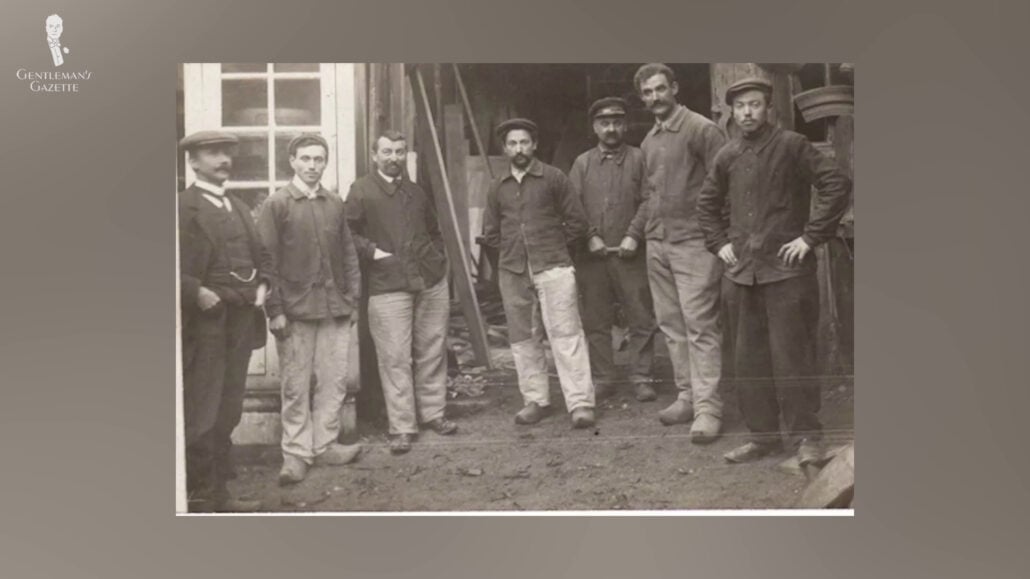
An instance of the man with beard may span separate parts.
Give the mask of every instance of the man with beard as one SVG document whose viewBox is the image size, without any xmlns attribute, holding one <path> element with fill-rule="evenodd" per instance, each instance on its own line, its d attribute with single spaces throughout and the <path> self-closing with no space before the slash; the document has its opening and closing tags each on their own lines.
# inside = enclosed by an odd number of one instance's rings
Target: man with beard
<svg viewBox="0 0 1030 579">
<path fill-rule="evenodd" d="M 231 434 L 240 421 L 249 359 L 255 343 L 264 344 L 264 315 L 254 306 L 261 306 L 271 282 L 271 262 L 252 221 L 247 205 L 223 187 L 232 169 L 232 155 L 238 142 L 234 135 L 215 131 L 200 131 L 180 140 L 180 147 L 189 153 L 189 164 L 196 176 L 196 182 L 179 194 L 179 223 L 183 396 L 187 489 L 190 511 L 251 511 L 260 508 L 260 502 L 231 499 L 225 482 L 234 475 L 230 460 Z"/>
<path fill-rule="evenodd" d="M 423 190 L 404 176 L 407 148 L 405 136 L 388 129 L 373 142 L 372 157 L 376 170 L 353 183 L 346 200 L 347 214 L 355 242 L 367 273 L 369 293 L 369 327 L 375 345 L 389 422 L 390 449 L 393 454 L 407 453 L 419 431 L 419 423 L 441 435 L 452 435 L 459 427 L 444 417 L 446 402 L 446 341 L 450 306 L 445 248 L 433 203 Z"/>
<path fill-rule="evenodd" d="M 535 424 L 551 411 L 547 363 L 536 315 L 539 310 L 549 341 L 573 428 L 585 428 L 594 424 L 595 397 L 586 342 L 579 314 L 575 273 L 566 243 L 581 244 L 589 238 L 589 251 L 603 251 L 605 243 L 588 224 L 580 201 L 567 177 L 559 170 L 534 158 L 539 128 L 531 120 L 516 118 L 501 123 L 496 130 L 510 161 L 510 170 L 494 179 L 488 192 L 483 231 L 485 244 L 499 250 L 499 282 L 519 384 L 525 406 L 515 416 L 516 424 Z"/>
<path fill-rule="evenodd" d="M 294 171 L 293 180 L 265 200 L 258 222 L 260 234 L 271 255 L 277 281 L 267 300 L 266 308 L 271 332 L 277 337 L 282 393 L 282 439 L 283 465 L 279 475 L 280 485 L 300 482 L 311 465 L 341 465 L 352 461 L 360 451 L 360 445 L 345 446 L 336 443 L 340 427 L 340 412 L 346 392 L 346 375 L 351 328 L 360 290 L 360 273 L 357 256 L 345 216 L 343 200 L 336 194 L 325 189 L 320 182 L 327 163 L 328 143 L 318 134 L 302 134 L 288 143 L 289 162 Z M 313 370 L 316 378 L 314 390 L 310 385 Z"/>
<path fill-rule="evenodd" d="M 666 338 L 679 392 L 676 401 L 659 413 L 659 419 L 665 426 L 693 421 L 690 433 L 692 442 L 701 443 L 713 441 L 721 430 L 722 400 L 718 391 L 721 375 L 720 280 L 722 263 L 706 250 L 695 207 L 698 193 L 716 153 L 726 141 L 723 133 L 712 121 L 676 102 L 678 87 L 673 71 L 665 64 L 643 65 L 635 74 L 634 83 L 643 102 L 655 114 L 655 124 L 640 146 L 646 155 L 650 193 L 648 209 L 639 212 L 630 230 L 633 238 L 646 237 L 649 278 L 658 325 Z"/>
<path fill-rule="evenodd" d="M 588 114 L 599 141 L 598 146 L 583 153 L 573 163 L 569 176 L 582 201 L 590 225 L 595 228 L 605 243 L 594 252 L 580 251 L 576 257 L 576 271 L 582 297 L 581 313 L 589 348 L 589 355 L 596 394 L 600 398 L 610 393 L 615 383 L 615 368 L 611 331 L 615 316 L 615 303 L 619 304 L 629 329 L 630 377 L 637 401 L 653 401 L 657 396 L 650 383 L 653 367 L 653 346 L 656 330 L 643 252 L 638 251 L 640 236 L 628 229 L 644 199 L 646 172 L 644 154 L 640 149 L 624 143 L 627 104 L 622 98 L 608 97 L 593 102 Z M 619 248 L 618 255 L 608 255 L 607 246 Z"/>
<path fill-rule="evenodd" d="M 822 463 L 819 384 L 815 376 L 815 343 L 819 304 L 815 257 L 811 249 L 833 237 L 849 203 L 850 182 L 832 160 L 818 152 L 804 136 L 772 125 L 767 117 L 771 106 L 772 85 L 763 79 L 746 78 L 728 87 L 725 102 L 732 107 L 734 120 L 744 133 L 720 150 L 698 200 L 699 219 L 709 250 L 726 264 L 729 322 L 735 330 L 735 366 L 741 410 L 753 439 L 725 455 L 726 460 L 733 463 L 754 460 L 782 449 L 779 421 L 781 410 L 788 433 L 798 438 L 798 456 L 801 466 Z"/>
</svg>

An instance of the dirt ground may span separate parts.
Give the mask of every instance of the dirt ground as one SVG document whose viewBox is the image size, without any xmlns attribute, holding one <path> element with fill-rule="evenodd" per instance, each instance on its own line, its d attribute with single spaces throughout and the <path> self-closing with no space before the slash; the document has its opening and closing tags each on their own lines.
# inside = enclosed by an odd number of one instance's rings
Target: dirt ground
<svg viewBox="0 0 1030 579">
<path fill-rule="evenodd" d="M 699 447 L 688 440 L 689 425 L 661 426 L 655 413 L 675 398 L 668 358 L 658 358 L 657 402 L 636 403 L 628 384 L 598 407 L 598 424 L 593 430 L 573 430 L 563 408 L 535 426 L 518 426 L 512 420 L 522 404 L 512 370 L 504 368 L 483 374 L 474 396 L 460 395 L 449 401 L 448 415 L 460 425 L 459 433 L 445 438 L 430 431 L 422 433 L 408 454 L 394 457 L 388 450 L 383 422 L 360 422 L 358 431 L 364 450 L 356 462 L 346 466 L 312 468 L 304 482 L 286 489 L 276 486 L 281 459 L 277 446 L 237 448 L 237 479 L 230 484 L 234 494 L 261 499 L 266 511 L 299 512 L 326 511 L 484 511 L 507 510 L 624 510 L 792 508 L 807 482 L 799 470 L 789 468 L 790 451 L 745 465 L 726 464 L 721 455 L 744 441 L 745 432 L 731 383 L 727 384 L 724 435 L 713 443 Z M 853 440 L 853 379 L 845 377 L 825 379 L 821 414 L 829 449 Z M 556 377 L 552 376 L 552 404 L 562 401 Z"/>
</svg>

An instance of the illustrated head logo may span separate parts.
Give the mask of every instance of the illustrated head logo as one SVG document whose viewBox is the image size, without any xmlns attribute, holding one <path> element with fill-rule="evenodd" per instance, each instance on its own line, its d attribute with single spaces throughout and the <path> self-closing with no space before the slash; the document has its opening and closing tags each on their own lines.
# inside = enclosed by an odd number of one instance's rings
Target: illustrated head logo
<svg viewBox="0 0 1030 579">
<path fill-rule="evenodd" d="M 60 66 L 64 64 L 64 55 L 70 52 L 69 48 L 61 46 L 60 39 L 63 32 L 63 21 L 60 15 L 56 14 L 52 14 L 45 19 L 45 27 L 49 49 L 54 65 L 55 66 Z"/>
</svg>

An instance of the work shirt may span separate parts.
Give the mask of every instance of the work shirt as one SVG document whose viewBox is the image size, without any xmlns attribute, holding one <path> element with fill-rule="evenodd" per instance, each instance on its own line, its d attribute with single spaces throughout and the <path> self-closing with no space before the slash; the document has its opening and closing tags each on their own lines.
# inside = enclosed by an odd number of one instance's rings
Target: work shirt
<svg viewBox="0 0 1030 579">
<path fill-rule="evenodd" d="M 370 295 L 404 291 L 416 292 L 433 287 L 443 278 L 447 269 L 447 259 L 442 236 L 432 200 L 418 185 L 402 177 L 395 178 L 391 183 L 377 170 L 354 182 L 346 199 L 347 214 L 357 247 L 368 277 Z M 373 259 L 376 248 L 392 255 L 377 260 Z"/>
<path fill-rule="evenodd" d="M 800 264 L 788 267 L 777 255 L 783 245 L 801 236 L 811 249 L 833 237 L 849 203 L 851 183 L 833 160 L 820 153 L 803 135 L 767 124 L 754 135 L 735 138 L 719 151 L 712 170 L 707 177 L 698 202 L 698 210 L 708 249 L 715 254 L 727 243 L 731 243 L 738 261 L 735 266 L 727 266 L 725 275 L 736 283 L 748 285 L 769 283 L 814 272 L 816 266 L 814 252 L 810 252 Z"/>
<path fill-rule="evenodd" d="M 644 153 L 638 148 L 624 144 L 613 150 L 609 151 L 600 146 L 587 150 L 575 160 L 570 171 L 569 179 L 580 197 L 589 224 L 595 228 L 608 247 L 617 247 L 625 236 L 630 235 L 641 241 L 640 232 L 630 233 L 630 225 L 644 201 L 646 174 Z"/>
<path fill-rule="evenodd" d="M 712 121 L 682 105 L 678 105 L 667 120 L 657 122 L 642 142 L 641 147 L 645 154 L 648 171 L 649 198 L 646 210 L 638 212 L 631 229 L 632 235 L 637 238 L 664 240 L 674 243 L 690 239 L 702 239 L 703 234 L 697 221 L 696 206 L 697 198 L 707 173 L 712 166 L 716 154 L 726 141 L 723 131 Z"/>
<path fill-rule="evenodd" d="M 556 267 L 572 266 L 572 262 L 567 245 L 582 243 L 597 232 L 588 223 L 580 200 L 568 178 L 556 168 L 533 158 L 520 182 L 509 170 L 493 180 L 487 195 L 487 206 L 484 216 L 483 234 L 485 245 L 499 250 L 499 268 L 518 274 L 526 272 L 527 264 L 534 275 Z"/>
<path fill-rule="evenodd" d="M 356 310 L 361 280 L 356 249 L 345 217 L 344 204 L 340 197 L 320 186 L 313 191 L 304 192 L 293 181 L 268 198 L 263 204 L 258 221 L 258 228 L 264 243 L 271 254 L 277 281 L 267 298 L 266 311 L 270 318 L 284 313 L 290 320 L 316 320 L 349 316 Z"/>
</svg>

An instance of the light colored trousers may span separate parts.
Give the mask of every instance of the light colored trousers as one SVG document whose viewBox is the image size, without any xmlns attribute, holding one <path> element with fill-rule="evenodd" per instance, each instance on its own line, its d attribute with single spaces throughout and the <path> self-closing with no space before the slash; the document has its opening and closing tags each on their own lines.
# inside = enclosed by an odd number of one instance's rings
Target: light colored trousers
<svg viewBox="0 0 1030 579">
<path fill-rule="evenodd" d="M 289 335 L 276 341 L 280 361 L 282 394 L 282 450 L 285 455 L 293 455 L 310 464 L 314 457 L 326 451 L 337 439 L 340 429 L 340 412 L 346 393 L 346 380 L 352 322 L 350 318 L 330 318 L 310 321 L 292 320 L 288 322 Z M 316 378 L 316 385 L 312 389 L 311 382 L 312 371 Z"/>
<path fill-rule="evenodd" d="M 695 415 L 706 413 L 721 418 L 723 405 L 718 389 L 721 376 L 721 355 L 722 333 L 720 318 L 720 295 L 723 270 L 722 262 L 705 248 L 703 240 L 698 239 L 672 243 L 655 240 L 647 240 L 648 273 L 658 326 L 666 337 L 680 399 L 692 401 Z"/>
<path fill-rule="evenodd" d="M 446 274 L 441 281 L 434 286 L 418 292 L 394 292 L 369 296 L 369 327 L 375 345 L 391 434 L 414 434 L 418 432 L 418 421 L 423 423 L 443 417 L 446 405 L 446 339 L 450 310 L 448 283 Z"/>
<path fill-rule="evenodd" d="M 517 274 L 501 269 L 499 273 L 499 282 L 520 389 L 525 403 L 534 402 L 543 407 L 550 404 L 547 362 L 539 324 L 536 318 L 537 307 L 542 317 L 543 327 L 547 333 L 567 408 L 570 412 L 578 408 L 594 408 L 595 394 L 591 375 L 588 349 L 579 313 L 578 298 L 574 268 L 569 266 L 553 268 L 536 274 L 530 273 Z"/>
</svg>

